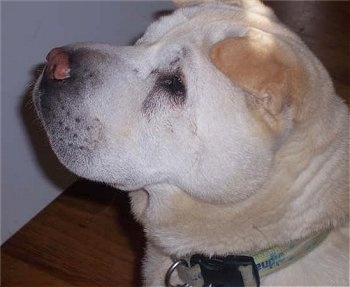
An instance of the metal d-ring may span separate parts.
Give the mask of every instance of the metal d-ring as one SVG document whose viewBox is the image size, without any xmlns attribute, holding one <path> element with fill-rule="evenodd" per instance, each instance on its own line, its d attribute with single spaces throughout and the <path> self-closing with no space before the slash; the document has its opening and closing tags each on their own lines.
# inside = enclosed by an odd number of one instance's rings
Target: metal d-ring
<svg viewBox="0 0 350 287">
<path fill-rule="evenodd" d="M 182 259 L 175 261 L 170 267 L 167 272 L 165 278 L 165 286 L 168 287 L 190 287 L 192 286 L 187 283 L 186 283 L 182 285 L 177 285 L 175 286 L 170 283 L 172 274 L 177 269 L 179 265 L 183 265 L 187 267 L 188 267 L 186 260 Z"/>
</svg>

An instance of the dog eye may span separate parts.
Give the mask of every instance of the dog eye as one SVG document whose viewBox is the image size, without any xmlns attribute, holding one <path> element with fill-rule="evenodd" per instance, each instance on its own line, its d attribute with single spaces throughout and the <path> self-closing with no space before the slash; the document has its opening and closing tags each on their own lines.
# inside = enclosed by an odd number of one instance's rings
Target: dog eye
<svg viewBox="0 0 350 287">
<path fill-rule="evenodd" d="M 164 80 L 164 82 L 163 83 L 166 88 L 170 90 L 169 91 L 173 93 L 182 92 L 183 87 L 182 82 L 182 81 L 178 76 L 174 76 L 174 77 Z"/>
<path fill-rule="evenodd" d="M 161 76 L 158 81 L 158 85 L 166 92 L 170 95 L 170 99 L 174 104 L 183 104 L 185 100 L 186 96 L 186 88 L 184 83 L 183 76 L 179 71 L 178 73 L 166 75 Z"/>
</svg>

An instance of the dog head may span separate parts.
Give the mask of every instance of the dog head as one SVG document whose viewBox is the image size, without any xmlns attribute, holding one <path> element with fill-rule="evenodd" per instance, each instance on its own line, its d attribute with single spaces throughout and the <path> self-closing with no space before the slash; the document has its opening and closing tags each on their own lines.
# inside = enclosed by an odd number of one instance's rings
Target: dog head
<svg viewBox="0 0 350 287">
<path fill-rule="evenodd" d="M 228 5 L 221 3 L 210 3 L 197 6 L 184 7 L 152 24 L 134 46 L 116 47 L 100 44 L 77 43 L 53 50 L 48 56 L 48 63 L 34 89 L 34 101 L 53 148 L 61 162 L 76 174 L 91 179 L 108 183 L 124 190 L 134 190 L 157 184 L 167 184 L 175 186 L 195 197 L 208 201 L 235 202 L 246 198 L 257 191 L 266 181 L 275 162 L 276 153 L 290 135 L 296 123 L 304 121 L 306 106 L 301 105 L 305 96 L 311 71 L 303 68 L 303 55 L 298 55 L 298 47 L 303 44 L 297 37 L 278 22 L 269 9 L 261 5 L 250 8 L 243 5 Z"/>
</svg>

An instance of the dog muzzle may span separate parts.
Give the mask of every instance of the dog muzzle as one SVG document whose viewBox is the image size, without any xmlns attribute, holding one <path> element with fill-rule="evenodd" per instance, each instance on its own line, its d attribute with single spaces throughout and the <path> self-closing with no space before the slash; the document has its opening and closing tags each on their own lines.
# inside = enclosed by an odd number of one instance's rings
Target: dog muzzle
<svg viewBox="0 0 350 287">
<path fill-rule="evenodd" d="M 329 230 L 316 235 L 311 236 L 305 239 L 293 241 L 283 246 L 276 246 L 272 248 L 264 250 L 253 255 L 241 256 L 234 255 L 209 257 L 202 254 L 196 254 L 190 255 L 180 258 L 176 258 L 166 274 L 165 283 L 165 287 L 231 287 L 260 286 L 260 278 L 268 275 L 290 265 L 310 252 L 320 244 L 328 236 Z M 171 282 L 172 273 L 177 271 L 180 279 L 185 284 L 179 285 L 172 285 Z"/>
</svg>

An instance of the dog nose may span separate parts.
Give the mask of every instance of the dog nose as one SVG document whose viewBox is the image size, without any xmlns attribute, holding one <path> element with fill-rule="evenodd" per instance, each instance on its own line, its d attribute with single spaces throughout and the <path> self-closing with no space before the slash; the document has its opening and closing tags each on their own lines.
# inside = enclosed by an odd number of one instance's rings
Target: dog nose
<svg viewBox="0 0 350 287">
<path fill-rule="evenodd" d="M 58 47 L 51 50 L 48 54 L 46 58 L 47 62 L 46 69 L 45 73 L 47 78 L 55 80 L 62 80 L 70 77 L 69 56 L 67 52 L 62 48 Z"/>
</svg>

